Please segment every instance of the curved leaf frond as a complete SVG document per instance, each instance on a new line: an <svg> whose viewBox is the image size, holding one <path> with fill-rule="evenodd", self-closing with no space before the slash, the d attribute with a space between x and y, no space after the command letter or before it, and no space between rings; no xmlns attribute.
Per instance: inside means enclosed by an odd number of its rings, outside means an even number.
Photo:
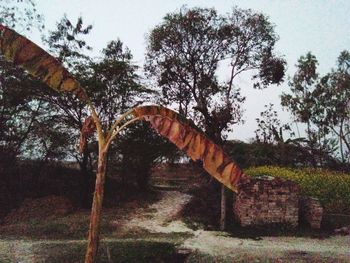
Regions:
<svg viewBox="0 0 350 263"><path fill-rule="evenodd" d="M213 142L205 135L191 122L177 113L165 107L153 105L155 106L144 106L136 107L133 112L134 116L146 121L149 122L154 129L163 136L167 138L180 149L186 152L186 154L194 160L202 160L204 168L208 173L226 186L236 192L238 183L243 174L239 167L229 157L221 148Z"/></svg>
<svg viewBox="0 0 350 263"><path fill-rule="evenodd" d="M50 87L58 91L68 91L74 93L81 101L87 101L88 99L86 92L74 78L62 65L59 61L41 48L23 36L12 30L0 24L0 55L4 56L6 60L14 63L14 66L19 66L25 69L32 75L48 85Z"/></svg>

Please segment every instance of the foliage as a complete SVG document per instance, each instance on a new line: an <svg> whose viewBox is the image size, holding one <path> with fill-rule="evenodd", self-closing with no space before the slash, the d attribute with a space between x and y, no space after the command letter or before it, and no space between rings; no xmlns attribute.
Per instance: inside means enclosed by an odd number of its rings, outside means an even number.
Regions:
<svg viewBox="0 0 350 263"><path fill-rule="evenodd" d="M0 31L1 35L0 42L0 46L1 54L5 57L6 61L12 62L19 67L26 69L31 75L44 83L53 89L59 91L69 91L78 96L83 101L87 100L86 94L80 85L62 65L61 63L38 46L16 32L0 24ZM39 57L42 59L37 59Z"/></svg>
<svg viewBox="0 0 350 263"><path fill-rule="evenodd" d="M315 99L314 100L312 120L315 124L327 134L334 134L338 139L338 144L340 149L341 159L343 163L350 163L350 123L349 125L350 117L350 69L350 53L347 51L342 51L338 58L336 69L322 77L320 81L317 85L312 95Z"/></svg>
<svg viewBox="0 0 350 263"><path fill-rule="evenodd" d="M29 31L34 27L38 28L41 31L44 27L43 15L39 14L36 8L35 0L0 0L0 23L16 29L18 31L26 30Z"/></svg>
<svg viewBox="0 0 350 263"><path fill-rule="evenodd" d="M307 52L306 56L301 56L298 61L297 70L292 80L289 84L290 85L292 94L282 94L282 106L288 107L296 119L296 120L310 125L311 117L311 112L313 104L312 92L318 79L318 73L316 72L317 68L318 62L315 56L311 52Z"/></svg>
<svg viewBox="0 0 350 263"><path fill-rule="evenodd" d="M283 135L283 131L291 130L290 126L287 124L282 125L278 117L277 111L273 110L273 105L271 102L269 105L265 105L265 110L259 114L261 118L255 118L258 124L258 128L255 132L257 142L273 144L271 143L284 143ZM290 135L294 135L293 133Z"/></svg>
<svg viewBox="0 0 350 263"><path fill-rule="evenodd" d="M3 161L6 156L10 159L19 155L21 151L21 148L28 135L30 129L32 125L35 114L29 114L35 112L35 105L31 107L30 102L33 96L33 87L35 83L20 69L15 69L0 56L0 70L1 74L0 85L0 109L1 113L0 118L1 129L0 134L0 150Z"/></svg>
<svg viewBox="0 0 350 263"><path fill-rule="evenodd" d="M142 190L147 190L149 180L151 173L151 169L156 162L160 161L162 157L169 157L169 155L173 155L175 151L175 147L158 134L145 123L137 123L130 125L116 143L112 146L111 150L121 157L120 163L116 164L120 167L119 172L122 178L123 184L132 183L136 182L139 189Z"/></svg>
<svg viewBox="0 0 350 263"><path fill-rule="evenodd" d="M84 51L88 51L92 49L86 42L83 38L84 36L89 34L92 29L92 25L87 25L85 28L82 17L78 18L75 24L70 21L65 14L61 19L56 25L57 29L49 32L49 37L44 38L44 42L49 45L49 51L52 53L57 55L57 59L69 68L70 68L80 62L88 60L88 57L84 53Z"/></svg>
<svg viewBox="0 0 350 263"><path fill-rule="evenodd" d="M304 169L295 169L272 166L263 166L259 167L248 168L245 172L246 174L251 176L264 175L269 175L295 181L299 186L302 194L318 198L328 213L350 213L350 175L348 174L333 172L327 170L303 168Z"/></svg>
<svg viewBox="0 0 350 263"><path fill-rule="evenodd" d="M264 15L247 10L243 10L235 7L230 15L226 16L218 15L215 9L194 8L190 9L183 7L177 12L167 14L161 23L152 30L148 38L148 49L145 67L149 74L154 77L161 88L165 103L177 105L180 114L193 118L200 127L204 128L205 132L216 142L222 142L222 131L229 131L233 124L241 122L242 116L241 104L244 100L234 83L234 79L243 72L251 70L256 87L265 87L271 83L280 83L283 79L285 61L273 54L274 45L278 38L274 32L273 26ZM220 83L217 74L219 63L228 63L229 78L227 82Z"/></svg>
<svg viewBox="0 0 350 263"><path fill-rule="evenodd" d="M102 50L102 57L97 60L89 64L89 72L80 79L86 88L89 95L96 108L99 115L102 121L106 126L107 129L110 129L116 118L116 116L121 115L131 108L140 104L156 93L146 88L140 84L140 77L137 73L138 68L132 61L133 57L130 50L118 39L109 42L106 47Z"/></svg>
<svg viewBox="0 0 350 263"><path fill-rule="evenodd" d="M293 168L300 167L311 167L314 159L314 155L312 155L307 147L301 144L299 144L297 139L288 139L287 141L275 144L255 142L255 141L248 143L240 141L228 141L225 145L224 149L232 159L236 161L241 168L245 168L253 166L273 165ZM336 159L326 153L319 153L324 155L320 156L324 161L322 167L328 169L342 171L348 169ZM297 142L293 141L297 140Z"/></svg>
<svg viewBox="0 0 350 263"><path fill-rule="evenodd" d="M156 26L149 34L145 68L150 76L154 77L162 92L164 99L161 103L178 107L179 113L194 120L215 143L222 145L225 138L224 132L230 132L234 124L241 123L243 114L242 105L245 99L241 94L238 86L235 82L237 77L242 73L250 71L255 88L264 88L271 84L278 84L283 81L285 61L274 54L274 46L278 38L275 33L273 26L265 15L254 13L251 9L245 10L234 7L229 15L218 15L214 8L195 8L189 9L183 6L179 11L167 14L163 19L162 23ZM228 72L227 81L221 82L218 77L219 67L223 65ZM223 193L222 198L222 212L221 219L223 230L225 223L225 212L224 208L225 198Z"/></svg>
<svg viewBox="0 0 350 263"><path fill-rule="evenodd" d="M150 123L151 125L158 133L167 138L180 149L184 151L194 161L200 160L203 164L203 168L212 176L224 185L234 191L237 191L237 184L243 173L233 160L225 153L221 147L216 144L198 129L193 123L174 111L161 106L140 106L133 109L133 115Z"/></svg>
<svg viewBox="0 0 350 263"><path fill-rule="evenodd" d="M322 157L331 155L341 160L344 165L345 170L350 162L350 157L349 153L350 147L349 134L349 98L350 72L349 67L350 56L348 51L342 51L337 62L337 68L325 75L320 77L317 71L317 67L318 63L316 57L309 52L298 60L297 71L290 83L291 93L282 95L282 105L288 108L294 116L297 122L305 123L307 127L306 131L307 135L307 146L310 152L314 157L312 164L315 167L324 165L327 160Z"/></svg>
<svg viewBox="0 0 350 263"><path fill-rule="evenodd" d="M318 62L315 56L310 51L304 56L300 57L296 66L297 70L289 84L291 90L291 94L283 93L281 97L281 104L291 112L297 122L305 123L307 126L306 130L307 138L307 144L313 154L318 148L322 152L321 145L317 142L322 138L324 138L324 134L319 130L312 130L312 122L311 118L314 101L312 94L313 90L314 90L318 80L317 66ZM318 162L315 157L313 161L313 166L316 167Z"/></svg>

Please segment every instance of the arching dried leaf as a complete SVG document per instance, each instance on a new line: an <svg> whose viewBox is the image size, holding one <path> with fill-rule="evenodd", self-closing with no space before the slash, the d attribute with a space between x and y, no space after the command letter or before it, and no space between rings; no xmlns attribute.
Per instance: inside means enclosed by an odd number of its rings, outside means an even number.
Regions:
<svg viewBox="0 0 350 263"><path fill-rule="evenodd" d="M150 123L153 128L163 136L166 137L179 148L183 150L194 160L202 160L204 168L207 172L233 191L237 191L237 185L243 174L239 167L229 157L222 149L214 143L205 135L191 122L175 112L164 107L158 106L141 106L134 109L133 115Z"/></svg>
<svg viewBox="0 0 350 263"><path fill-rule="evenodd" d="M6 60L13 62L15 66L19 66L24 68L32 75L48 85L50 87L59 91L68 91L74 93L81 101L87 101L88 98L86 92L62 65L60 62L41 48L23 36L12 30L0 24L0 53L4 56Z"/></svg>

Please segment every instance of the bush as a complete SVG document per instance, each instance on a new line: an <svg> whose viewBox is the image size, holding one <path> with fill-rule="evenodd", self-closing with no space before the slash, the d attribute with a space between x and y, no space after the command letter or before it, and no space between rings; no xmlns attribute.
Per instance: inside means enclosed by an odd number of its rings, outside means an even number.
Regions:
<svg viewBox="0 0 350 263"><path fill-rule="evenodd" d="M326 169L342 171L350 171L350 168L348 164L342 163L338 160L333 158L327 153L320 151L315 152L306 146L289 143L280 143L276 144L255 142L247 143L239 141L229 141L224 146L225 150L229 155L241 168L245 168L268 165L271 166L279 166L295 168L300 167L321 167Z"/></svg>
<svg viewBox="0 0 350 263"><path fill-rule="evenodd" d="M350 175L338 172L334 172L325 170L305 168L301 169L295 169L278 167L268 166L262 166L246 169L245 173L250 176L267 175L288 179L298 183L301 193L302 194L318 198L328 214L329 213L345 213L350 214Z"/></svg>

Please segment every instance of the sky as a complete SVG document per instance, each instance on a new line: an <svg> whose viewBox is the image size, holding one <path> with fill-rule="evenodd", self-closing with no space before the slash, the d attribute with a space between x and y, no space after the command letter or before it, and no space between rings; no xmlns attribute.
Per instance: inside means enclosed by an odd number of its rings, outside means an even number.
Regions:
<svg viewBox="0 0 350 263"><path fill-rule="evenodd" d="M303 1L293 0L247 0L237 1L217 0L213 1L199 0L186 1L174 0L44 0L36 0L38 12L43 14L45 18L45 25L47 30L54 29L57 22L66 14L70 20L75 21L79 16L83 17L84 23L93 25L93 29L87 40L89 45L93 47L93 56L97 56L110 40L120 39L131 51L134 57L134 61L139 67L143 65L146 48L146 36L154 26L162 22L162 18L168 13L176 11L184 5L188 7L214 7L220 14L229 13L233 6L253 10L267 15L275 26L275 30L280 38L276 46L276 53L283 56L288 63L287 76L292 76L295 71L295 65L299 57L310 51L316 56L319 62L319 73L324 74L330 71L335 65L336 59L342 50L350 50L350 1L312 0ZM265 90L254 90L247 76L242 76L235 81L247 98L244 106L244 125L235 126L233 133L229 134L229 139L238 139L246 141L254 136L254 131L257 126L255 120L263 109L265 104L274 103L282 122L291 122L291 115L280 107L280 94L289 90L287 82L279 86L272 86ZM34 34L28 37L40 43L40 37Z"/></svg>

